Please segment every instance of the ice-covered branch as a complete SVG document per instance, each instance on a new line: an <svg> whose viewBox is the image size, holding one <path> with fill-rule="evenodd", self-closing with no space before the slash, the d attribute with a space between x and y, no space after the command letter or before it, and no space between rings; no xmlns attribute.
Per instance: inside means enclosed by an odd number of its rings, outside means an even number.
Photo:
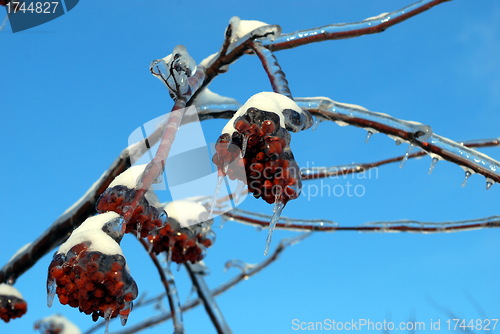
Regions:
<svg viewBox="0 0 500 334"><path fill-rule="evenodd" d="M369 111L359 106L336 102L328 98L319 97L317 98L303 98L295 99L298 105L318 117L333 121L340 125L351 125L363 128L371 133L380 132L401 141L407 142L411 145L419 147L426 152L434 159L443 159L461 166L468 174L477 173L483 175L487 180L488 189L494 182L500 182L500 163L488 156L464 145L433 133L431 127L423 124L409 121L400 120L386 114Z"/></svg>
<svg viewBox="0 0 500 334"><path fill-rule="evenodd" d="M192 282L194 287L195 287L199 297L203 304L205 309L218 333L223 334L228 334L232 333L231 329L230 329L209 288L205 281L204 274L205 270L204 265L200 264L201 263L192 264L186 261L185 266Z"/></svg>
<svg viewBox="0 0 500 334"><path fill-rule="evenodd" d="M437 5L450 0L422 0L393 12L389 13L384 13L374 17L368 18L360 22L350 23L334 24L318 28L309 29L281 35L273 41L264 41L263 45L271 50L279 50L288 49L307 44L327 40L332 40L356 37L368 34L379 33L392 26L421 13Z"/></svg>
<svg viewBox="0 0 500 334"><path fill-rule="evenodd" d="M305 233L291 239L282 240L278 246L266 259L252 267L248 271L243 271L223 284L210 291L211 295L215 297L231 289L239 283L248 279L266 268L277 260L282 252L287 248L296 244L309 235L309 233ZM120 331L111 333L112 334L131 334L136 333L147 328L149 328L171 319L171 314L159 314L161 315L154 316L140 323ZM185 312L201 304L202 302L199 298L186 302L181 308L183 312ZM88 331L84 334L91 334L94 330Z"/></svg>
<svg viewBox="0 0 500 334"><path fill-rule="evenodd" d="M418 158L426 155L426 151L421 151L407 155L404 155L369 163L350 164L341 166L323 167L319 167L301 168L301 176L302 180L310 180L329 177L334 177L340 175L345 175L357 173L362 173L370 169L391 163L400 162L406 159ZM465 141L459 143L465 146L471 148L498 146L500 145L500 138L493 138L491 139L486 139ZM434 159L428 172L431 173L436 164Z"/></svg>
<svg viewBox="0 0 500 334"><path fill-rule="evenodd" d="M284 95L292 99L292 95L285 74L282 69L277 59L273 53L268 49L262 46L260 42L255 41L251 45L252 50L254 51L259 58L267 74L271 84L274 92Z"/></svg>
<svg viewBox="0 0 500 334"><path fill-rule="evenodd" d="M174 328L174 334L180 334L184 333L184 329L183 322L182 313L180 305L180 300L177 289L175 283L174 277L169 267L163 268L160 263L155 254L149 250L150 247L144 239L138 239L148 253L160 276L161 281L164 286L166 295L168 299L170 310L170 315L173 320Z"/></svg>
<svg viewBox="0 0 500 334"><path fill-rule="evenodd" d="M315 219L297 219L285 217L281 217L275 228L282 229L300 231L317 231L326 232L347 231L370 232L403 232L426 233L456 232L460 231L489 228L496 228L500 227L500 216L493 216L479 219L458 221L440 222L423 222L411 220L405 220L377 222L370 222L363 225L355 226L339 226L334 222L329 220ZM233 209L232 211L222 214L225 219L261 227L268 227L271 216L262 214L256 214L252 212L237 209Z"/></svg>

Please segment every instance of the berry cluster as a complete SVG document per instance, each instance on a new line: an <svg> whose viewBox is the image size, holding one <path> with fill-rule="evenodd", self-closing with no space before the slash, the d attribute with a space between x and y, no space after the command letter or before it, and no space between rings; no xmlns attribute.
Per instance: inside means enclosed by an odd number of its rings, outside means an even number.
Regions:
<svg viewBox="0 0 500 334"><path fill-rule="evenodd" d="M87 314L91 314L94 321L100 316L107 319L120 316L124 324L132 308L132 301L137 297L138 291L135 281L131 277L119 244L123 236L123 218L114 212L108 212L91 217L83 222L60 247L55 254L49 267L47 284L48 298L48 304L51 305L54 294L58 295L61 304L67 304Z"/></svg>
<svg viewBox="0 0 500 334"><path fill-rule="evenodd" d="M301 187L300 172L290 148L290 142L291 138L288 130L280 125L280 116L276 113L249 107L245 113L231 120L234 129L233 133L225 133L220 136L216 144L216 152L212 159L222 174L227 176L231 179L238 179L247 183L249 191L257 198L261 197L268 203L279 201L285 204L291 199L299 197ZM239 155L242 159L238 159Z"/></svg>
<svg viewBox="0 0 500 334"><path fill-rule="evenodd" d="M125 258L121 254L110 255L95 251L89 251L89 243L81 243L72 247L66 255L58 253L54 256L49 268L49 283L55 282L57 295L61 304L78 307L80 311L86 314L91 314L94 321L100 316L107 319L120 316L122 320L127 318L131 310L131 303L137 296L138 292L136 284L127 270Z"/></svg>
<svg viewBox="0 0 500 334"><path fill-rule="evenodd" d="M132 232L143 238L148 236L153 229L162 227L165 223L167 215L163 209L157 207L151 203L145 195L136 208L129 222L127 223L125 232L128 233ZM100 213L111 211L123 216L130 207L136 193L136 189L131 189L123 185L116 185L105 190L98 200L96 207L97 211Z"/></svg>
<svg viewBox="0 0 500 334"><path fill-rule="evenodd" d="M61 315L57 314L40 320L36 321L34 325L34 329L39 331L42 334L82 334L78 327Z"/></svg>
<svg viewBox="0 0 500 334"><path fill-rule="evenodd" d="M152 248L151 250L157 254L162 252L166 252L170 260L179 263L184 263L188 261L195 263L200 261L205 257L206 249L213 244L215 235L211 228L212 219L208 219L208 211L200 204L188 201L175 201L167 204L166 208L169 213L169 217L166 225L162 228L155 230L148 238Z"/></svg>
<svg viewBox="0 0 500 334"><path fill-rule="evenodd" d="M22 317L27 311L27 304L20 294L16 289L9 285L5 284L0 284L0 317L4 322L8 322L12 319Z"/></svg>

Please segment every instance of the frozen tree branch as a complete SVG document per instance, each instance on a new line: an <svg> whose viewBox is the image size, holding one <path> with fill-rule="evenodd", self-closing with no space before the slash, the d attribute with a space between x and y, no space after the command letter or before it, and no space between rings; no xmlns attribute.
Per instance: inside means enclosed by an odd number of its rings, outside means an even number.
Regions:
<svg viewBox="0 0 500 334"><path fill-rule="evenodd" d="M310 180L351 174L364 172L370 169L391 163L400 162L405 159L409 159L421 157L427 154L424 150L419 152L413 153L408 156L404 155L369 163L353 164L329 167L321 167L301 168L301 176L302 180ZM485 139L460 142L461 145L471 148L498 146L500 145L500 138L495 138L491 139ZM431 169L429 169L429 174L434 166L435 165L431 164Z"/></svg>
<svg viewBox="0 0 500 334"><path fill-rule="evenodd" d="M446 160L462 167L469 173L478 173L485 177L490 186L495 182L500 182L500 163L489 156L446 138L433 133L429 126L414 122L400 120L385 114L369 111L359 106L339 103L327 98L320 97L296 99L297 104L311 113L324 119L330 120L342 125L351 125L363 128L370 132L380 132L419 147L426 152L433 158Z"/></svg>
<svg viewBox="0 0 500 334"><path fill-rule="evenodd" d="M301 231L317 231L326 232L347 231L370 232L400 232L431 233L454 232L469 230L500 227L500 216L493 216L491 217L482 218L471 220L455 221L434 223L436 222L423 222L411 220L403 220L383 222L372 222L357 226L339 226L334 222L329 220L315 219L298 219L285 217L281 217L279 222L275 227L281 229ZM221 214L225 219L242 223L263 227L268 227L271 216L263 214L259 214L239 209L232 209L234 210Z"/></svg>
<svg viewBox="0 0 500 334"><path fill-rule="evenodd" d="M160 276L160 280L164 286L166 295L168 299L170 310L170 314L173 320L174 328L174 334L180 334L184 333L184 329L182 316L182 312L180 308L180 300L173 275L168 267L164 268L162 267L155 254L149 250L150 247L144 239L139 239L140 242L145 249L148 253Z"/></svg>
<svg viewBox="0 0 500 334"><path fill-rule="evenodd" d="M225 283L210 291L211 295L215 297L227 291L241 282L247 280L264 269L277 260L282 252L287 248L296 244L306 238L311 233L305 233L291 239L282 240L276 249L264 260L246 271L243 271ZM111 333L113 334L132 334L154 326L171 319L171 314L159 314L161 315L154 316L140 323L123 330L116 332ZM185 303L181 308L183 312L185 312L201 304L202 302L199 298ZM94 329L92 331L88 331L84 334L91 334Z"/></svg>
<svg viewBox="0 0 500 334"><path fill-rule="evenodd" d="M192 282L198 294L199 298L202 302L205 308L205 309L218 333L223 334L228 334L232 333L231 329L230 329L209 288L205 281L204 276L205 269L203 265L199 263L193 264L186 262L185 266Z"/></svg>
<svg viewBox="0 0 500 334"><path fill-rule="evenodd" d="M274 92L284 95L292 99L292 95L285 74L281 68L275 55L268 49L262 46L259 41L255 41L251 45L252 50L254 51L259 58L267 74L272 86Z"/></svg>
<svg viewBox="0 0 500 334"><path fill-rule="evenodd" d="M263 46L268 48L273 51L288 49L307 44L327 40L332 40L349 38L381 32L390 27L403 21L419 14L437 5L450 0L422 0L394 12L382 14L359 22L351 23L335 24L322 27L299 31L281 35L273 41L264 41Z"/></svg>

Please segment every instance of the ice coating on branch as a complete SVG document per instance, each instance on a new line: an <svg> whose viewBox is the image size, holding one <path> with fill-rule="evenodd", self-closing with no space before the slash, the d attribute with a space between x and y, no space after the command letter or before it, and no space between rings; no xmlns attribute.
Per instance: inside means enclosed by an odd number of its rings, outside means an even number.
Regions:
<svg viewBox="0 0 500 334"><path fill-rule="evenodd" d="M188 78L193 77L197 70L197 65L194 59L189 54L183 45L179 45L174 48L173 53L163 58L155 60L151 63L150 68L151 73L165 84L169 90L170 94L173 98L179 98L178 94L185 95L191 93L191 89Z"/></svg>
<svg viewBox="0 0 500 334"><path fill-rule="evenodd" d="M397 144L405 142L417 144L420 148L428 153L431 157L449 161L460 166L465 166L473 172L478 173L491 180L496 181L500 180L500 162L480 152L459 143L433 133L431 127L420 123L398 119L386 114L365 110L367 109L351 106L336 102L328 98L322 97L315 98L294 98L298 105L304 109L312 111L319 111L322 116L334 121L340 121L347 124L367 129L374 129L389 136L395 140Z"/></svg>
<svg viewBox="0 0 500 334"><path fill-rule="evenodd" d="M27 311L27 304L18 290L12 286L4 283L0 283L0 317L4 322L8 322L12 319L22 317Z"/></svg>
<svg viewBox="0 0 500 334"><path fill-rule="evenodd" d="M13 286L8 284L2 283L0 285L0 295L7 296L12 296L16 297L20 299L23 299L23 297L21 293Z"/></svg>
<svg viewBox="0 0 500 334"><path fill-rule="evenodd" d="M385 12L375 16L369 17L363 20L363 21L378 20L384 18L384 17L389 15L390 13Z"/></svg>
<svg viewBox="0 0 500 334"><path fill-rule="evenodd" d="M40 330L40 334L81 334L80 329L73 323L61 315L57 314L42 319L36 322L35 323L34 328Z"/></svg>
<svg viewBox="0 0 500 334"><path fill-rule="evenodd" d="M118 254L123 255L122 250L118 243L109 235L103 231L106 224L121 224L123 219L116 212L108 212L87 218L78 228L74 230L68 240L59 247L57 253L66 255L70 249L79 244L89 242L89 251L97 251L106 254Z"/></svg>
<svg viewBox="0 0 500 334"><path fill-rule="evenodd" d="M209 89L208 88L204 88L197 96L193 103L193 104L197 106L206 105L217 105L232 104L230 105L238 104L238 101L232 98L219 95L219 94L213 92Z"/></svg>
<svg viewBox="0 0 500 334"><path fill-rule="evenodd" d="M313 120L310 114L302 109L291 99L283 95L272 92L262 92L254 95L247 100L245 104L238 109L231 120L226 125L223 129L222 133L232 134L235 130L234 125L234 121L239 117L245 114L249 108L254 108L274 113L279 117L280 126L292 132L297 132L308 128L313 125Z"/></svg>

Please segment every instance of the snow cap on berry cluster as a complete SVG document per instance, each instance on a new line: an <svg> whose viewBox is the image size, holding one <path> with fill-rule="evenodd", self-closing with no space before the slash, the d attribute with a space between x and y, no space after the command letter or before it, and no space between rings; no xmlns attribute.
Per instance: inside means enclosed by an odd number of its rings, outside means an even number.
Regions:
<svg viewBox="0 0 500 334"><path fill-rule="evenodd" d="M42 319L37 321L34 325L34 329L39 329L41 334L57 333L58 334L81 334L80 329L73 323L60 314L56 314Z"/></svg>
<svg viewBox="0 0 500 334"><path fill-rule="evenodd" d="M270 92L262 92L254 95L247 100L245 104L238 109L231 120L226 125L221 132L231 134L237 130L234 127L234 120L246 113L249 108L254 108L274 113L279 116L280 126L292 132L297 132L309 128L312 124L312 117L308 112L303 110L291 99L281 94Z"/></svg>
<svg viewBox="0 0 500 334"><path fill-rule="evenodd" d="M79 244L84 243L89 243L88 252L97 251L105 254L112 255L116 254L123 255L122 250L116 239L114 237L113 239L114 233L110 232L109 225L121 226L123 219L121 216L114 212L107 212L88 218L76 229L72 233L68 240L60 246L57 253L66 255L70 249Z"/></svg>
<svg viewBox="0 0 500 334"><path fill-rule="evenodd" d="M187 227L195 225L209 220L209 211L202 205L196 202L187 200L179 200L170 202L165 205L165 209L168 213L170 218L176 220L180 225L180 227Z"/></svg>
<svg viewBox="0 0 500 334"><path fill-rule="evenodd" d="M16 297L20 299L23 299L23 297L21 293L14 287L11 285L3 283L1 283L0 286L0 295L3 296L12 296Z"/></svg>
<svg viewBox="0 0 500 334"><path fill-rule="evenodd" d="M108 189L121 185L126 187L132 189L138 190L140 181L143 174L148 164L142 164L140 165L132 166L122 173L117 176L111 183L108 187ZM148 190L145 195L145 197L149 204L156 207L162 207L156 195L152 190Z"/></svg>

